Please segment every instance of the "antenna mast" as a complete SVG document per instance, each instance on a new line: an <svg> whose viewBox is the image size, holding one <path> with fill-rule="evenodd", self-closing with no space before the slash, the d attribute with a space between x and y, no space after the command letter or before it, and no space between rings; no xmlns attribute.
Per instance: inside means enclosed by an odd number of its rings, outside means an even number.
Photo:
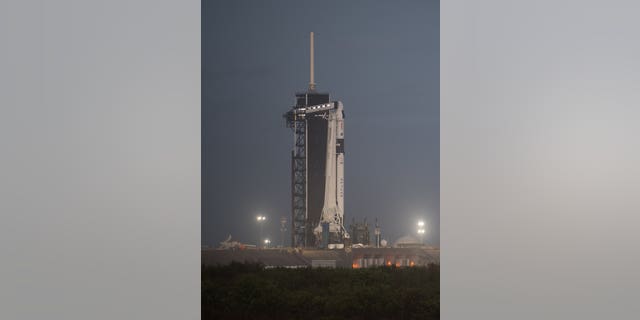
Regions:
<svg viewBox="0 0 640 320"><path fill-rule="evenodd" d="M314 91L315 89L314 74L314 33L310 31L310 74L309 91Z"/></svg>

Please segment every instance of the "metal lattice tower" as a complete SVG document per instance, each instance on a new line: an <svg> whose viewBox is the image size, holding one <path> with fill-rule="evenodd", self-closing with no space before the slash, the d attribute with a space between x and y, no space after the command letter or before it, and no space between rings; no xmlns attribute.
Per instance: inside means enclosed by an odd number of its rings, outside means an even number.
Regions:
<svg viewBox="0 0 640 320"><path fill-rule="evenodd" d="M307 124L304 118L294 114L292 119L288 119L287 126L294 129L294 149L292 153L292 237L291 241L293 247L302 247L306 246L306 238L305 233L307 228L306 224L307 220L307 182L306 133L306 128Z"/></svg>

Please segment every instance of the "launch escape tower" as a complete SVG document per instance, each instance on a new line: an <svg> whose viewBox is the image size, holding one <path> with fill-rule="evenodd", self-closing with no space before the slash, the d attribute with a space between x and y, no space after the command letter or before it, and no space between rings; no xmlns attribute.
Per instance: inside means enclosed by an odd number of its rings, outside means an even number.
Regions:
<svg viewBox="0 0 640 320"><path fill-rule="evenodd" d="M340 243L349 236L344 227L344 117L343 106L340 101L331 101L329 93L316 93L314 79L314 33L310 33L310 78L309 87L306 92L296 93L296 104L284 115L287 125L294 132L294 142L291 161L291 184L292 198L291 241L293 247L321 247L326 248L329 243Z"/></svg>

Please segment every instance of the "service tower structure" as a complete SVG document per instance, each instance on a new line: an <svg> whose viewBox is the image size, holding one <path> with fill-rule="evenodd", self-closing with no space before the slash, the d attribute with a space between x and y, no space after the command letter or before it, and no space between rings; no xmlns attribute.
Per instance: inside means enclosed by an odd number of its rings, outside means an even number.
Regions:
<svg viewBox="0 0 640 320"><path fill-rule="evenodd" d="M296 104L284 115L287 125L294 133L291 167L292 214L291 225L291 242L294 247L325 247L329 244L340 244L349 236L344 227L344 114L342 101L331 101L329 94L317 92L314 80L314 33L310 32L310 79L308 91L296 93Z"/></svg>

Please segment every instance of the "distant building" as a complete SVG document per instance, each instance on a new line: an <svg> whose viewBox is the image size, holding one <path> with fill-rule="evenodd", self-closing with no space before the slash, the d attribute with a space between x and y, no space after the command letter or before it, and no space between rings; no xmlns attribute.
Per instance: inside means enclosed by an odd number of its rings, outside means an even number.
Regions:
<svg viewBox="0 0 640 320"><path fill-rule="evenodd" d="M311 260L311 266L314 268L322 267L327 268L336 268L336 260Z"/></svg>
<svg viewBox="0 0 640 320"><path fill-rule="evenodd" d="M370 237L369 226L366 221L366 219L361 223L356 222L355 218L349 228L351 239L353 244L361 244L365 246L370 246Z"/></svg>
<svg viewBox="0 0 640 320"><path fill-rule="evenodd" d="M415 238L415 237L408 235L395 240L397 241L393 244L393 247L398 248L422 247L423 245L420 241L420 240Z"/></svg>

